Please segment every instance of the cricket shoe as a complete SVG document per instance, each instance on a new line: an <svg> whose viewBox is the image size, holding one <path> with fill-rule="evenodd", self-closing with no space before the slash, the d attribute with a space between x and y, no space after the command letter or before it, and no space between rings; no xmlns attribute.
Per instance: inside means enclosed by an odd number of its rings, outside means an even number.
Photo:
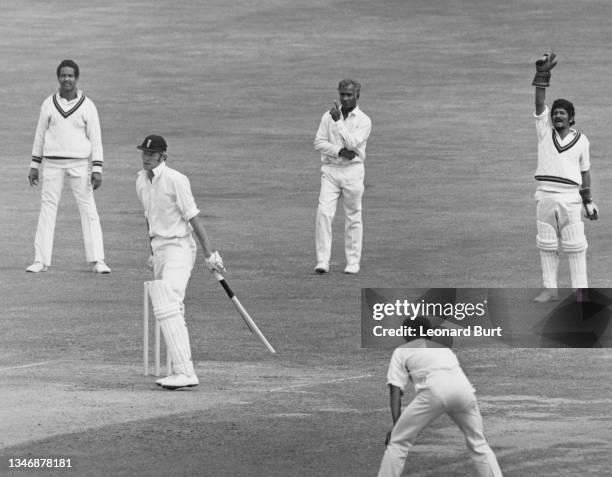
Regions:
<svg viewBox="0 0 612 477"><path fill-rule="evenodd" d="M558 293L556 289L551 289L547 288L542 291L538 296L534 298L534 301L540 303L544 303L552 301L557 301L558 299Z"/></svg>
<svg viewBox="0 0 612 477"><path fill-rule="evenodd" d="M345 267L344 272L346 274L358 274L360 270L360 268L359 264L350 264Z"/></svg>
<svg viewBox="0 0 612 477"><path fill-rule="evenodd" d="M329 272L329 264L324 262L318 262L315 268L315 272L319 274L324 274Z"/></svg>
<svg viewBox="0 0 612 477"><path fill-rule="evenodd" d="M33 264L26 268L26 272L33 273L35 273L46 272L48 268L42 263L37 261L33 263Z"/></svg>
<svg viewBox="0 0 612 477"><path fill-rule="evenodd" d="M111 273L111 269L106 265L104 261L97 261L94 265L92 271L95 273L105 274L109 274Z"/></svg>
<svg viewBox="0 0 612 477"><path fill-rule="evenodd" d="M194 374L190 376L183 374L175 374L159 380L160 381L159 385L163 388L173 390L185 387L193 387L198 385L199 381L198 377Z"/></svg>
<svg viewBox="0 0 612 477"><path fill-rule="evenodd" d="M158 386L162 386L164 381L164 380L173 375L170 375L156 380L155 382Z"/></svg>

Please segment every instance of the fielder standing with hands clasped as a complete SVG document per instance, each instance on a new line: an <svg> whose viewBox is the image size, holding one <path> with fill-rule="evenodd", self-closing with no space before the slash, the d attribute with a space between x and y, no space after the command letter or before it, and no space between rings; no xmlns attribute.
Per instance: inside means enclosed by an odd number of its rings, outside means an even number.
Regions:
<svg viewBox="0 0 612 477"><path fill-rule="evenodd" d="M35 135L28 179L31 186L35 186L42 180L41 205L35 240L35 262L25 270L34 273L45 272L51 264L54 235L58 205L60 201L65 176L69 178L69 183L78 206L87 261L93 264L93 272L106 274L111 272L110 268L105 264L102 232L93 192L102 185L103 151L98 113L94 103L77 88L79 73L79 66L73 60L62 60L56 71L59 84L59 91L46 99L42 104ZM89 160L90 156L92 164L90 176L89 169ZM39 176L39 170L42 166L42 179Z"/></svg>
<svg viewBox="0 0 612 477"><path fill-rule="evenodd" d="M142 169L138 174L136 185L137 194L143 206L148 225L155 281L149 282L149 292L155 317L160 325L172 363L172 374L155 382L168 390L195 386L200 384L193 366L189 336L184 316L184 300L186 289L196 258L196 245L192 233L196 235L205 253L205 264L210 270L223 274L225 270L222 259L218 252L212 250L205 228L201 222L200 213L192 194L189 180L186 176L165 165L167 145L163 137L149 134L137 148L142 151Z"/></svg>
<svg viewBox="0 0 612 477"><path fill-rule="evenodd" d="M557 282L559 255L559 238L563 249L567 253L570 269L572 287L577 289L588 288L587 275L586 250L588 246L581 215L583 207L587 218L591 220L598 220L598 208L591 198L590 153L590 145L587 137L570 126L574 126L575 112L573 104L565 99L556 99L549 110L545 102L546 88L550 86L551 71L557 63L555 53L545 55L536 62L536 72L532 84L535 88L535 118L538 141L538 163L535 177L538 183L535 195L537 206L537 245L540 251L544 290L534 300L538 302L546 302L558 299Z"/></svg>
<svg viewBox="0 0 612 477"><path fill-rule="evenodd" d="M360 94L361 85L356 80L346 79L340 81L338 88L341 106L334 100L334 106L327 112L323 114L314 142L315 149L321 154L321 186L316 217L316 253L317 263L314 271L321 274L328 272L331 253L332 233L332 223L340 196L342 196L345 214L345 248L346 262L345 273L354 274L359 273L362 248L363 227L362 222L362 197L364 189L364 163L366 156L366 143L371 130L371 119L362 112L357 104Z"/></svg>
<svg viewBox="0 0 612 477"><path fill-rule="evenodd" d="M483 428L483 422L475 395L475 391L461 368L456 356L450 349L427 338L421 338L419 329L431 329L430 321L423 317L407 318L402 325L416 330L415 337L405 336L406 343L395 349L390 360L387 377L390 393L390 405L393 422L393 426L386 439L387 446L378 473L378 477L400 477L409 452L421 430L441 415L447 414L459 428L465 437L467 447L479 477L501 477L502 473L494 453L485 439ZM409 384L413 384L416 395L402 412L401 405L402 396Z"/></svg>

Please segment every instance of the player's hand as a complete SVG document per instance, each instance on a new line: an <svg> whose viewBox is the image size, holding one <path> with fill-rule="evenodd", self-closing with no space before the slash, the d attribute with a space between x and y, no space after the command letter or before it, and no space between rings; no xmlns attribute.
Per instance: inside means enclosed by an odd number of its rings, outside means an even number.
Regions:
<svg viewBox="0 0 612 477"><path fill-rule="evenodd" d="M150 255L147 261L147 266L149 270L154 270L154 256L152 255Z"/></svg>
<svg viewBox="0 0 612 477"><path fill-rule="evenodd" d="M37 186L39 181L39 173L38 169L34 168L30 168L29 175L28 173L28 178L30 186Z"/></svg>
<svg viewBox="0 0 612 477"><path fill-rule="evenodd" d="M101 186L102 182L102 174L98 172L92 172L91 177L91 183L94 190L98 189Z"/></svg>
<svg viewBox="0 0 612 477"><path fill-rule="evenodd" d="M588 203L584 203L585 213L586 217L590 220L597 220L598 218L598 206L592 201Z"/></svg>
<svg viewBox="0 0 612 477"><path fill-rule="evenodd" d="M555 67L557 63L556 59L556 54L551 52L552 53L547 53L543 54L541 58L540 58L535 62L536 72L548 72Z"/></svg>
<svg viewBox="0 0 612 477"><path fill-rule="evenodd" d="M345 148L342 148L338 153L338 157L342 157L348 160L352 160L357 154L356 153Z"/></svg>
<svg viewBox="0 0 612 477"><path fill-rule="evenodd" d="M205 264L208 269L212 272L217 272L223 275L226 271L223 262L222 258L217 250L210 255L210 256L205 259Z"/></svg>
<svg viewBox="0 0 612 477"><path fill-rule="evenodd" d="M331 116L334 121L338 121L340 119L341 115L340 108L337 101L334 101L334 105L330 110L329 112Z"/></svg>

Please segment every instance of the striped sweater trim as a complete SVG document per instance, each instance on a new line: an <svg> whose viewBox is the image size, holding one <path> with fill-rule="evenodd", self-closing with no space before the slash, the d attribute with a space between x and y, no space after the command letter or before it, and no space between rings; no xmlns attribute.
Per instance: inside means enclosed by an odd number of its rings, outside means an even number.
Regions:
<svg viewBox="0 0 612 477"><path fill-rule="evenodd" d="M103 162L101 161L92 161L92 166L95 167L96 167L96 166L101 168L103 166Z"/></svg>
<svg viewBox="0 0 612 477"><path fill-rule="evenodd" d="M561 146L558 141L554 130L553 129L552 134L553 142L558 152L561 153L566 151L575 145L578 141L580 139L581 133L577 133L575 137L571 142L564 146Z"/></svg>
<svg viewBox="0 0 612 477"><path fill-rule="evenodd" d="M67 118L75 112L84 103L85 99L85 95L83 93L80 99L77 103L76 103L74 107L67 111L64 111L57 100L57 99L56 95L53 95L53 101L54 105L59 113L65 118Z"/></svg>
<svg viewBox="0 0 612 477"><path fill-rule="evenodd" d="M62 160L68 160L81 159L86 160L87 158L80 157L76 157L58 156L44 156L45 159Z"/></svg>
<svg viewBox="0 0 612 477"><path fill-rule="evenodd" d="M38 164L42 163L42 157L36 156L32 156L32 161L38 163Z"/></svg>
<svg viewBox="0 0 612 477"><path fill-rule="evenodd" d="M577 183L576 182L569 179L555 176L541 175L537 175L536 174L535 179L539 181L553 182L571 185L581 186Z"/></svg>

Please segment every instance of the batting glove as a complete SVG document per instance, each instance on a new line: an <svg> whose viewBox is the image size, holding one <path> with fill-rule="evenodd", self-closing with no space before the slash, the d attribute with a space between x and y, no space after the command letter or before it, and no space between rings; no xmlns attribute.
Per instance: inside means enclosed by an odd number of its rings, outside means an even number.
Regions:
<svg viewBox="0 0 612 477"><path fill-rule="evenodd" d="M222 274L226 272L223 262L222 258L218 251L214 251L209 257L205 259L205 264L208 269L212 272L217 272Z"/></svg>

